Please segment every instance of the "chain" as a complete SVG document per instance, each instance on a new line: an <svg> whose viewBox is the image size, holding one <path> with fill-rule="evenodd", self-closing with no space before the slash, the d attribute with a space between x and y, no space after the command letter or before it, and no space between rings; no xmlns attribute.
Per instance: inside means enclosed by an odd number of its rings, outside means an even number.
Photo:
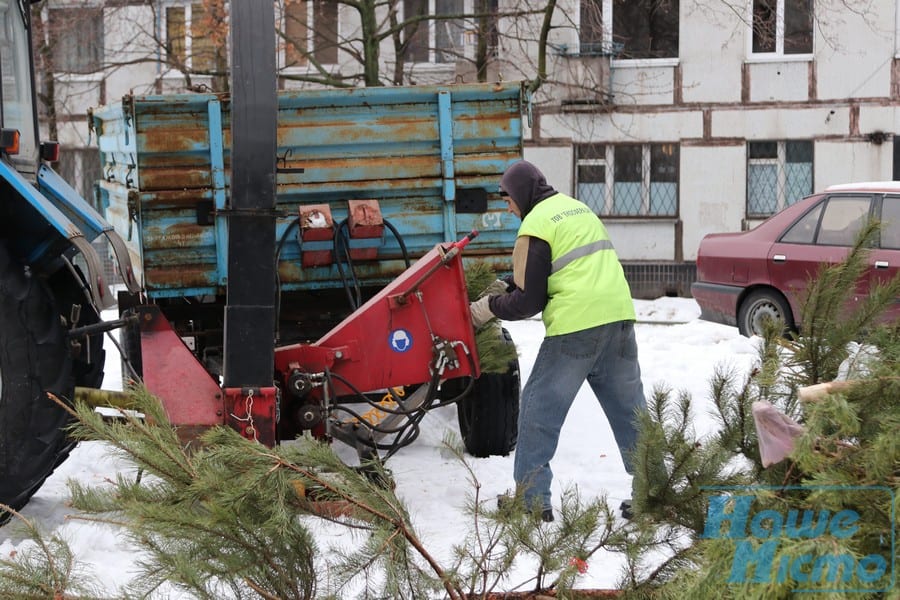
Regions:
<svg viewBox="0 0 900 600"><path fill-rule="evenodd" d="M232 412L231 417L237 421L248 423L245 429L245 433L251 433L254 441L258 441L256 428L255 428L252 411L253 407L253 398L254 392L252 388L248 391L248 395L245 399L245 405L246 417L239 417Z"/></svg>

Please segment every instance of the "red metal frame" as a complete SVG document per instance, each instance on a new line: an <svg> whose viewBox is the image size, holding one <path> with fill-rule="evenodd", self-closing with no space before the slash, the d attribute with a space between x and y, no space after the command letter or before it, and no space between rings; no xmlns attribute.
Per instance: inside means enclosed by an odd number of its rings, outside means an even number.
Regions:
<svg viewBox="0 0 900 600"><path fill-rule="evenodd" d="M435 247L395 280L346 319L313 344L297 344L275 349L275 369L284 382L295 369L307 373L320 373L327 370L340 377L334 379L334 395L346 395L354 392L338 381L342 378L351 383L356 391L365 392L392 387L424 383L432 379L431 367L435 360L432 336L453 342L462 342L455 347L457 365L444 372L442 378L450 378L479 375L478 360L461 257L461 251L474 234L458 242Z"/></svg>
<svg viewBox="0 0 900 600"><path fill-rule="evenodd" d="M434 378L435 342L442 343L445 353L455 353L440 375L442 379L480 375L461 254L473 234L453 244L436 246L399 277L314 344L298 344L275 349L275 374L283 389L287 390L289 376L296 370L312 374L328 371L335 375L333 394L342 395L424 383ZM271 447L278 442L276 415L279 390L275 387L222 389L203 367L155 305L145 305L138 308L141 322L141 347L145 386L162 402L170 421L187 439L207 428L226 423L248 438ZM339 381L343 377L353 389Z"/></svg>
<svg viewBox="0 0 900 600"><path fill-rule="evenodd" d="M223 423L224 408L220 386L203 367L155 305L143 305L137 308L140 320L141 334L141 354L144 386L160 400L171 423L184 430L187 437L203 429Z"/></svg>

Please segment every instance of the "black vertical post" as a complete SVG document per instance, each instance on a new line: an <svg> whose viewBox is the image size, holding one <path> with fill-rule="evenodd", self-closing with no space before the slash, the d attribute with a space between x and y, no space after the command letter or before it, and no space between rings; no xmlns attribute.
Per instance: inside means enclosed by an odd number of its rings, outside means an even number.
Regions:
<svg viewBox="0 0 900 600"><path fill-rule="evenodd" d="M231 115L231 202L229 223L227 299L224 330L224 387L260 388L273 386L274 358L275 284L275 178L277 109L274 4L273 0L236 0L231 3L231 72L232 90Z"/></svg>

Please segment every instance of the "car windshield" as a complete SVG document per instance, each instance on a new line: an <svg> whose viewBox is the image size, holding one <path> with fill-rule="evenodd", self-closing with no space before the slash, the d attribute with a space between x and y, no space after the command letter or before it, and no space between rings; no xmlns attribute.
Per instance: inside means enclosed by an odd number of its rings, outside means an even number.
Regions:
<svg viewBox="0 0 900 600"><path fill-rule="evenodd" d="M2 82L0 89L0 113L3 128L18 129L20 133L20 144L19 155L11 157L19 170L33 171L37 152L37 145L31 74L27 10L21 2L13 0L0 0L0 75Z"/></svg>

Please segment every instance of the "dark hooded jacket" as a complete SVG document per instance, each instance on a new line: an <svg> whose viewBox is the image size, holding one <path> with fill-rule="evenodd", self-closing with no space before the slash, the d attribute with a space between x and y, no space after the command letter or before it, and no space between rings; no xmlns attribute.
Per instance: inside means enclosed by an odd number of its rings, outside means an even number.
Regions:
<svg viewBox="0 0 900 600"><path fill-rule="evenodd" d="M516 287L508 294L495 296L490 299L489 304L492 313L503 320L518 320L530 317L542 311L548 299L548 279L551 273L551 246L544 240L530 236L519 236L513 254L513 281ZM557 190L548 184L543 174L532 164L526 161L519 161L510 166L501 177L500 188L507 193L520 210L523 219L536 204L556 194Z"/></svg>
<svg viewBox="0 0 900 600"><path fill-rule="evenodd" d="M557 193L555 189L547 183L543 174L531 163L523 160L512 164L501 177L500 188L508 194L520 209L522 219L526 216L537 203Z"/></svg>

